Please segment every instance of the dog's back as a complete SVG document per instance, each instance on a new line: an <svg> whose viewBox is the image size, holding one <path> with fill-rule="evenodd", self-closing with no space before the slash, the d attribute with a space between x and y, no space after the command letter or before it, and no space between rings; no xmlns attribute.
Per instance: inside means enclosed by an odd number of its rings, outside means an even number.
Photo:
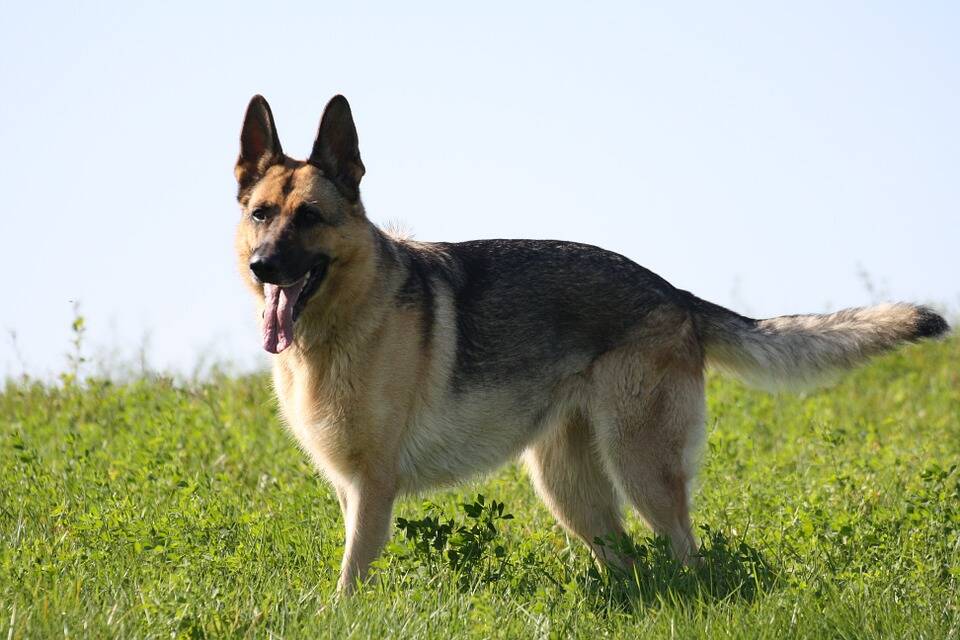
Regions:
<svg viewBox="0 0 960 640"><path fill-rule="evenodd" d="M456 386L507 384L552 370L561 361L584 364L626 340L652 311L664 305L681 306L681 295L665 280L618 254L585 244L545 240L483 240L470 242L433 245L449 258L440 276L450 288L456 314L457 334L457 365L453 379Z"/></svg>

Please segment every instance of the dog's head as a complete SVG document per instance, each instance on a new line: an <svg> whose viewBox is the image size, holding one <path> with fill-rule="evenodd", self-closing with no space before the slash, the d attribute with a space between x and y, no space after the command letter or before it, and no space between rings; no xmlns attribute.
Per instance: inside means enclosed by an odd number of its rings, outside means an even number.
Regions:
<svg viewBox="0 0 960 640"><path fill-rule="evenodd" d="M283 154L270 106L259 94L250 101L242 127L240 153L235 170L239 188L238 199L243 211L236 242L241 269L248 283L256 293L264 296L263 336L265 350L278 354L292 343L294 322L305 313L331 271L350 259L367 224L359 196L359 184L365 170L359 154L357 133L348 101L339 94L329 102L323 114L310 157L305 161L292 160Z"/></svg>

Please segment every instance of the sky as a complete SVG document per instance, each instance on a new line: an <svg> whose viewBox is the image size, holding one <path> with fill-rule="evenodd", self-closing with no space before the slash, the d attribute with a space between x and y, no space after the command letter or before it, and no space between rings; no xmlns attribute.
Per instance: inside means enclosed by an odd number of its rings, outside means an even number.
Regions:
<svg viewBox="0 0 960 640"><path fill-rule="evenodd" d="M244 369L267 366L250 295L241 283L232 244L238 217L233 170L244 109L252 94L263 93L271 103L285 152L297 158L308 155L324 104L337 92L350 99L367 172L360 189L369 216L376 224L396 223L426 241L508 237L577 240L617 251L704 298L758 317L825 310L889 299L929 302L956 313L960 305L960 5L954 2L656 3L323 3L125 3L12 3L0 27L0 177L7 298L0 305L0 376L53 375L65 367L75 302L86 320L85 350L109 366L144 358L151 368L189 373L217 360Z"/></svg>

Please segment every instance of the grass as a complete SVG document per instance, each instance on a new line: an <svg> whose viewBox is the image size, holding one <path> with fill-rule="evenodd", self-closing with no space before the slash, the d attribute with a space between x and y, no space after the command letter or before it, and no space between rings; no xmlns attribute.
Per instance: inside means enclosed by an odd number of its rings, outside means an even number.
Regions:
<svg viewBox="0 0 960 640"><path fill-rule="evenodd" d="M371 580L353 600L337 601L333 595L343 539L338 503L279 424L266 376L214 377L203 383L177 383L157 376L119 384L67 374L56 384L25 380L8 382L0 397L0 633L8 638L95 637L567 637L724 638L728 637L957 638L960 632L960 338L907 348L854 373L833 388L801 397L765 395L713 376L709 385L709 444L694 513L704 545L705 567L695 572L679 568L639 522L631 520L638 574L621 578L596 571L582 545L567 538L535 496L521 469L514 466L466 487L401 502L397 529Z"/></svg>

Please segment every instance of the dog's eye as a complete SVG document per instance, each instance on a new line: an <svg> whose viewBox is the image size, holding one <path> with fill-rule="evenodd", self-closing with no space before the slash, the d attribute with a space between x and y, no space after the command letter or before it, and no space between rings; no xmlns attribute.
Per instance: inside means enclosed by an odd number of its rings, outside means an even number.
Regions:
<svg viewBox="0 0 960 640"><path fill-rule="evenodd" d="M323 222L324 220L322 213L315 206L303 205L296 209L295 216L295 224L301 227L309 227Z"/></svg>
<svg viewBox="0 0 960 640"><path fill-rule="evenodd" d="M251 212L250 215L252 219L258 222L262 222L266 220L269 213L268 208L264 207L258 207Z"/></svg>

